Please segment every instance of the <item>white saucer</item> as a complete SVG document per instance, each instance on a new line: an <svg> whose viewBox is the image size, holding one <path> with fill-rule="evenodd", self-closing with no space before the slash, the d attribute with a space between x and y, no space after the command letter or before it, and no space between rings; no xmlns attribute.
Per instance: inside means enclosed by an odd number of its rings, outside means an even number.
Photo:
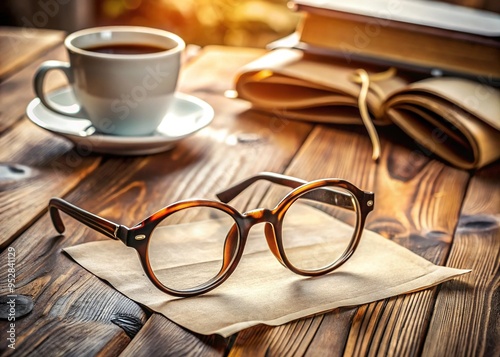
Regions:
<svg viewBox="0 0 500 357"><path fill-rule="evenodd" d="M65 137L83 150L118 155L142 155L158 153L173 148L177 142L193 134L208 125L213 120L214 110L209 104L196 97L180 93L176 93L170 110L154 134L150 136L116 136L97 133L88 119L77 119L54 113L45 107L38 98L33 99L27 107L27 116L34 124L55 134ZM71 88L66 87L48 94L49 99L61 105L70 105L76 103Z"/></svg>

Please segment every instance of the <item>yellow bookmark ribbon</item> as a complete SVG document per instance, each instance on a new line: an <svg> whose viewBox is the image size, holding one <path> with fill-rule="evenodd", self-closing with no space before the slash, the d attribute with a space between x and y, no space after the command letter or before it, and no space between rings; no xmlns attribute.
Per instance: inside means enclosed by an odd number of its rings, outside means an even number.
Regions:
<svg viewBox="0 0 500 357"><path fill-rule="evenodd" d="M358 105L362 121L367 131L373 147L372 159L377 161L380 156L381 146L379 137L369 113L367 102L367 97L369 90L371 90L382 99L384 97L384 93L380 87L374 82L388 79L394 76L396 72L396 68L391 68L384 72L369 75L367 71L363 69L357 69L352 76L352 81L362 85L358 97Z"/></svg>

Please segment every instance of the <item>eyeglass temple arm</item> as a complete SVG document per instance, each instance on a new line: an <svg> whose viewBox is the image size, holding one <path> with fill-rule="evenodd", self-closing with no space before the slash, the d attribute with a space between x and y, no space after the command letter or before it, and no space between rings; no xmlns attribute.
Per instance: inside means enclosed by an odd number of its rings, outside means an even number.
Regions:
<svg viewBox="0 0 500 357"><path fill-rule="evenodd" d="M223 202L227 203L239 195L243 191L255 182L259 180L266 180L274 183L292 188L296 188L307 183L307 181L297 178L280 174L268 172L263 172L251 177L227 189L216 194L217 197ZM351 200L351 196L343 193L326 188L323 188L316 191L311 192L303 196L311 199L331 204L335 203L337 205L351 210L355 209ZM327 193L326 197L320 193Z"/></svg>
<svg viewBox="0 0 500 357"><path fill-rule="evenodd" d="M128 228L117 224L91 213L80 208L60 198L52 198L49 202L49 211L51 218L53 224L58 233L62 233L65 231L65 227L60 215L59 210L60 210L82 223L100 233L115 240L121 240L126 243Z"/></svg>

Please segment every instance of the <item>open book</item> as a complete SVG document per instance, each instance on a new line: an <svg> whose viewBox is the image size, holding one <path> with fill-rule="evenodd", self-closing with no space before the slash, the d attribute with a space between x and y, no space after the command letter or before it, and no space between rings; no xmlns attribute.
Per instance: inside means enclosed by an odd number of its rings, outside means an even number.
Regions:
<svg viewBox="0 0 500 357"><path fill-rule="evenodd" d="M376 147L378 136L370 130L373 125L396 124L419 144L456 166L465 169L472 169L484 166L500 158L500 92L497 88L465 79L449 77L429 78L413 81L393 71L378 73L381 69L364 65L362 70L331 58L309 57L300 50L288 49L275 49L242 68L236 79L235 88L240 98L248 100L257 108L276 113L287 118L327 123L346 124L365 124Z"/></svg>

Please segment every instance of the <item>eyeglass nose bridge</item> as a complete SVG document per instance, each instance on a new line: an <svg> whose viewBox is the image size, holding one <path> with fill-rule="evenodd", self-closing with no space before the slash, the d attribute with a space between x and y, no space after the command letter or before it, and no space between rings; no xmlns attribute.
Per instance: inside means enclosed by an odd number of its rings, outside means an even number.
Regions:
<svg viewBox="0 0 500 357"><path fill-rule="evenodd" d="M276 232L276 214L271 210L264 208L259 208L244 213L243 215L245 218L246 222L248 222L246 226L247 232L255 225L261 223L265 223L264 233L268 246L272 253L275 257L282 265L286 266L283 260L278 247Z"/></svg>

